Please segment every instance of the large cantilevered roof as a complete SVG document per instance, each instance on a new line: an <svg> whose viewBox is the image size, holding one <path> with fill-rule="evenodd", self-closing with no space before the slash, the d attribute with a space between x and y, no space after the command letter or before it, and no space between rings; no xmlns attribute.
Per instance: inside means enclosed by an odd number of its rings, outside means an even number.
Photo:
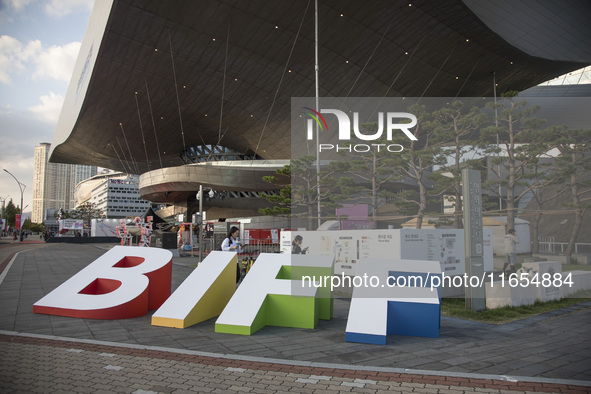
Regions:
<svg viewBox="0 0 591 394"><path fill-rule="evenodd" d="M234 151L257 155L268 160L290 158L290 97L315 96L314 46L314 1L273 0L223 1L96 0L52 145L51 161L93 165L134 173L185 164L181 157L186 148L197 145L221 145ZM524 89L591 63L590 24L578 23L578 16L591 14L591 3L576 1L491 1L484 7L473 1L319 0L318 20L320 96L491 96L493 89L493 72L499 92ZM503 25L498 18L500 8L523 23ZM546 42L551 53L539 49L540 42ZM553 29L535 29L550 22ZM558 2L563 12L555 13Z"/></svg>

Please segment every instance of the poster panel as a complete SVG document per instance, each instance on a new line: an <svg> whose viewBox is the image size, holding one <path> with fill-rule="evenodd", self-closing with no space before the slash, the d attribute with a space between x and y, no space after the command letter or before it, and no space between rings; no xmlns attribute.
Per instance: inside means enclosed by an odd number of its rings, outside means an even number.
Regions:
<svg viewBox="0 0 591 394"><path fill-rule="evenodd" d="M311 231L286 231L281 233L281 241L282 253L291 253L293 241L298 234L302 237L301 250L307 249L306 254L328 255L333 254L335 258L334 274L355 275L358 259L371 258L400 259L431 261L439 261L443 272L447 275L463 275L465 271L465 258L463 234L463 230L453 229L384 229L375 230ZM485 271L492 271L493 267L492 248L492 230L484 229L484 265Z"/></svg>
<svg viewBox="0 0 591 394"><path fill-rule="evenodd" d="M91 219L91 237L97 237L101 236L112 237L116 236L116 227L120 225L120 219Z"/></svg>

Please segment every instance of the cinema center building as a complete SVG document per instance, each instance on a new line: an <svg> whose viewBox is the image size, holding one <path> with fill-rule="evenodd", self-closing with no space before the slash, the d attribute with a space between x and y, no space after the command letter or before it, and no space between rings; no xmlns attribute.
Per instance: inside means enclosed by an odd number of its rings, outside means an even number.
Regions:
<svg viewBox="0 0 591 394"><path fill-rule="evenodd" d="M53 162L92 165L140 175L139 197L152 202L175 204L194 214L198 208L195 195L200 186L225 196L204 202L204 208L212 212L208 217L240 217L258 215L258 209L268 203L258 193L275 192L282 186L266 183L262 178L289 163L291 98L316 96L316 62L318 66L318 95L322 97L489 97L510 90L523 90L591 63L591 26L585 16L591 15L589 2L540 0L535 2L456 0L426 1L377 0L368 2L349 0L319 0L315 24L315 2L282 0L214 1L96 0L53 140L49 159ZM316 26L318 57L316 61Z"/></svg>

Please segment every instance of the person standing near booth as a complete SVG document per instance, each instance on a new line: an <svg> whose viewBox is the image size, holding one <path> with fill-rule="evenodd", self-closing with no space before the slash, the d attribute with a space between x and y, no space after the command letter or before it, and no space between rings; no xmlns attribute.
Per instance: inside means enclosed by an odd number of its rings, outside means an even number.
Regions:
<svg viewBox="0 0 591 394"><path fill-rule="evenodd" d="M222 243L221 248L222 251L229 251L241 253L242 249L240 244L238 240L239 234L239 228L232 226L226 237Z"/></svg>
<svg viewBox="0 0 591 394"><path fill-rule="evenodd" d="M242 253L242 249L240 244L238 240L239 234L239 228L232 226L229 231L226 237L222 243L221 248L222 251ZM236 283L238 283L241 277L240 272L240 268L238 260L237 263Z"/></svg>

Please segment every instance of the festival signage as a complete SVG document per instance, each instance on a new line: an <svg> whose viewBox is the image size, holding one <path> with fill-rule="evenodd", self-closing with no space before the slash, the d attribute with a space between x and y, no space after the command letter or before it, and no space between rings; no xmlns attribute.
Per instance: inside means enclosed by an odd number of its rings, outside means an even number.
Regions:
<svg viewBox="0 0 591 394"><path fill-rule="evenodd" d="M315 328L319 319L331 320L333 312L333 300L331 296L329 286L304 286L301 278L305 275L320 277L331 277L333 256L311 256L276 254L261 254L216 322L215 332L251 335L266 325L301 328Z"/></svg>
<svg viewBox="0 0 591 394"><path fill-rule="evenodd" d="M120 224L120 219L91 219L91 237L116 237L116 227Z"/></svg>
<svg viewBox="0 0 591 394"><path fill-rule="evenodd" d="M66 230L82 230L83 228L83 220L73 219L61 219L63 220L59 220L59 229L61 230L65 229Z"/></svg>
<svg viewBox="0 0 591 394"><path fill-rule="evenodd" d="M236 274L237 254L218 251L212 251L183 282L158 310L152 316L152 325L179 328L185 328L219 315L235 292L236 288L235 278Z"/></svg>
<svg viewBox="0 0 591 394"><path fill-rule="evenodd" d="M97 319L116 319L138 317L147 314L149 309L158 309L170 295L171 283L172 252L163 249L116 246L104 254L33 305L33 312L53 315Z"/></svg>
<svg viewBox="0 0 591 394"><path fill-rule="evenodd" d="M34 304L32 312L62 316L101 319L119 319L143 316L151 309L157 309L152 318L152 325L185 328L219 315L215 325L215 332L251 335L267 325L300 328L316 328L319 319L331 319L333 315L332 289L336 279L341 280L333 271L334 255L308 255L261 254L237 290L235 283L236 252L212 252L170 296L171 282L172 253L165 249L122 246L116 246ZM362 259L358 261L364 272L353 278L355 284L346 331L346 341L383 344L388 334L428 336L438 336L440 309L440 271L438 262L391 259ZM405 284L389 282L391 278L404 278ZM422 281L420 285L409 283L418 278Z"/></svg>
<svg viewBox="0 0 591 394"><path fill-rule="evenodd" d="M360 259L358 268L358 272L363 272L363 277L370 278L369 282L359 286L354 286L346 329L346 341L351 342L378 344L386 345L387 335L404 335L430 337L438 337L440 324L440 298L441 272L438 261L399 260L383 259Z"/></svg>

